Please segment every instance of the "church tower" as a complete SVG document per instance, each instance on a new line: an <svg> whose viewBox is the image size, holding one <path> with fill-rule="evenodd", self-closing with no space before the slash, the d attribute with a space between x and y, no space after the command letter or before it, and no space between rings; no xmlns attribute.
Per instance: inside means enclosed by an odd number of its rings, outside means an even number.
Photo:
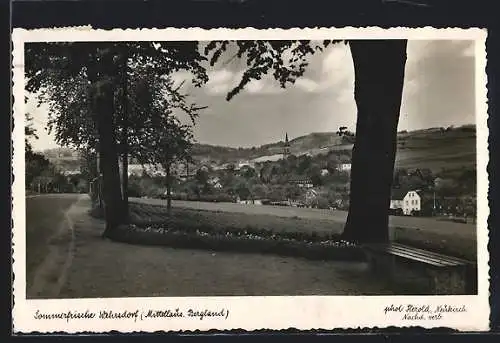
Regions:
<svg viewBox="0 0 500 343"><path fill-rule="evenodd" d="M290 154L290 146L287 133L286 133L284 146L283 149L283 159L287 159Z"/></svg>

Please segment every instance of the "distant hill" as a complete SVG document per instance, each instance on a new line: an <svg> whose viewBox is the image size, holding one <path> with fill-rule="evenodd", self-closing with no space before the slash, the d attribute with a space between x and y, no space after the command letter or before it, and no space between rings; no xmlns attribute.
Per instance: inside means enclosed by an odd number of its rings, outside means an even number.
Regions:
<svg viewBox="0 0 500 343"><path fill-rule="evenodd" d="M398 134L398 149L396 159L396 163L397 167L412 168L420 168L425 167L435 171L439 171L443 168L451 169L455 169L463 167L474 167L476 163L476 129L475 125L466 125L461 127L444 129L442 128L434 128Z"/></svg>
<svg viewBox="0 0 500 343"><path fill-rule="evenodd" d="M266 144L258 147L246 148L237 148L218 146L214 146L206 144L195 144L193 151L194 157L198 159L227 162L241 160L251 160L256 159L261 161L268 156L272 160L276 159L279 154L283 152L284 141L280 141L274 143ZM352 143L344 138L339 136L333 132L322 132L318 133L314 133L294 138L289 141L291 154L300 155L308 153L315 154L332 149L348 149L352 148Z"/></svg>
<svg viewBox="0 0 500 343"><path fill-rule="evenodd" d="M79 155L77 151L70 148L60 147L58 148L47 149L41 152L49 161L55 165L58 170L63 171L76 171L80 169L80 164Z"/></svg>
<svg viewBox="0 0 500 343"><path fill-rule="evenodd" d="M404 168L421 168L425 167L437 171L443 168L458 168L463 166L468 167L475 165L476 161L476 130L475 125L465 125L460 127L438 128L431 128L412 131L404 131L398 132L398 140L397 167ZM242 160L255 160L255 162L261 162L265 160L274 160L279 159L285 142L281 141L251 148L238 148L215 146L204 144L194 144L194 157L198 160L221 162L228 162ZM296 155L309 154L314 155L327 152L331 150L352 150L352 142L349 137L340 137L334 132L318 132L290 139L290 147L291 153Z"/></svg>
<svg viewBox="0 0 500 343"><path fill-rule="evenodd" d="M400 168L428 168L434 171L439 171L443 168L450 169L475 166L476 160L476 125L465 125L460 127L438 128L431 128L412 131L398 131L398 150L396 160L396 166ZM195 144L193 150L193 157L200 162L207 162L211 161L218 163L236 162L242 160L254 160L254 162L262 162L266 160L276 160L281 158L284 141L280 141L251 148L239 148L219 146L204 144ZM297 155L309 154L313 155L327 153L331 150L352 150L352 137L340 137L334 132L318 132L290 139L290 150L292 154ZM56 148L43 151L44 155L63 169L75 169L79 167L78 154L74 150L67 148Z"/></svg>

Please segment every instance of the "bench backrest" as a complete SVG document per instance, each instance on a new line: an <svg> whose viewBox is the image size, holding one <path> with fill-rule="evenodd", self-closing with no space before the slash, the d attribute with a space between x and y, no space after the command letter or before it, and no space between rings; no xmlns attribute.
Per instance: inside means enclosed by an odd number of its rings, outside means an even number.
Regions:
<svg viewBox="0 0 500 343"><path fill-rule="evenodd" d="M474 264L472 262L462 259L437 253L432 252L425 250L411 247L396 243L391 243L387 244L383 244L369 245L365 246L366 249L398 256L428 264L438 267L447 267L470 266Z"/></svg>

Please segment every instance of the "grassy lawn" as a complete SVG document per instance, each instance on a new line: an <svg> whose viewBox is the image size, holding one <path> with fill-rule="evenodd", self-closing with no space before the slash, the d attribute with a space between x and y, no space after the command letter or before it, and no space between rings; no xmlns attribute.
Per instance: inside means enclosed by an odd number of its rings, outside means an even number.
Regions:
<svg viewBox="0 0 500 343"><path fill-rule="evenodd" d="M324 219L302 218L297 216L291 217L286 217L262 214L250 214L231 212L199 210L175 207L172 210L172 216L170 220L173 225L186 226L192 228L209 228L214 231L249 230L264 230L276 233L283 232L301 232L309 235L313 234L326 237L341 234L343 229L343 223L331 220ZM460 229L462 224L456 224L457 229L454 233L448 230L441 232L435 230L431 231L409 228L398 227L394 228L397 241L417 247L431 250L465 258L473 261L477 259L475 232ZM166 206L145 204L131 203L131 220L146 220L155 223L165 222L167 218Z"/></svg>
<svg viewBox="0 0 500 343"><path fill-rule="evenodd" d="M188 227L206 227L216 231L253 229L269 231L277 233L282 232L301 232L308 233L315 232L320 236L341 233L343 229L343 224L323 219L318 219L302 218L297 216L291 217L286 217L262 214L248 214L233 212L199 210L174 207L171 213L171 222ZM154 222L165 222L168 218L166 207L157 205L136 204L132 203L130 209L132 219L140 221L143 220Z"/></svg>
<svg viewBox="0 0 500 343"><path fill-rule="evenodd" d="M26 273L27 289L32 285L34 276L36 270L44 260L49 250L49 246L55 242L59 228L64 219L64 214L75 201L75 197L68 196L54 197L50 198L44 196L40 197L26 198Z"/></svg>

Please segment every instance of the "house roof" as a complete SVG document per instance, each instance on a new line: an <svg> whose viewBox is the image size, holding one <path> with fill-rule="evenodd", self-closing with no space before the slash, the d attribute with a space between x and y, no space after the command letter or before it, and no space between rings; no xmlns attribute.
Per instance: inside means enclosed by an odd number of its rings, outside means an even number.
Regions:
<svg viewBox="0 0 500 343"><path fill-rule="evenodd" d="M391 200L403 200L407 193L411 191L418 193L418 190L414 189L402 188L392 188L391 193Z"/></svg>
<svg viewBox="0 0 500 343"><path fill-rule="evenodd" d="M290 177L289 182L296 183L312 183L312 180L310 178L300 177L298 178L291 178Z"/></svg>

